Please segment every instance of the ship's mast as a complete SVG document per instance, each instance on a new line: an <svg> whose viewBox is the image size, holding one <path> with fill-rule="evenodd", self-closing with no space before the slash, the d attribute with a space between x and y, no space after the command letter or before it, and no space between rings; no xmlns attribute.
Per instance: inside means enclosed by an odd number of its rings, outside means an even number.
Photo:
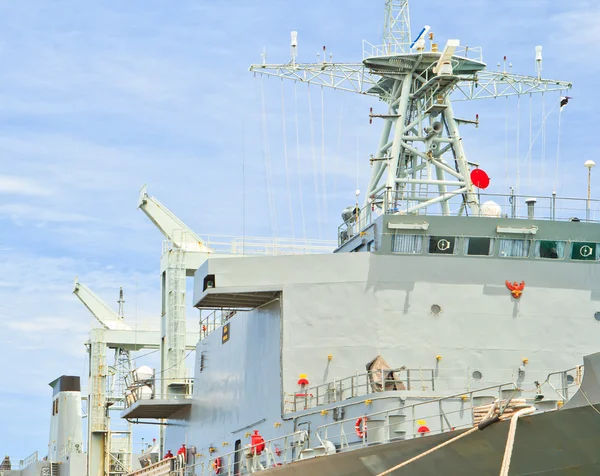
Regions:
<svg viewBox="0 0 600 476"><path fill-rule="evenodd" d="M388 46L389 50L399 53L409 52L411 41L409 6L408 0L385 0L385 6L386 12L384 25L383 44Z"/></svg>
<svg viewBox="0 0 600 476"><path fill-rule="evenodd" d="M460 47L459 40L449 40L440 52L432 34L428 37L429 26L423 29L415 41L411 43L409 8L409 0L385 0L386 11L383 45L374 45L363 41L363 63L330 63L324 55L319 63L303 64L296 62L297 32L292 34L293 60L285 64L257 64L250 67L253 72L377 97L386 104L387 109L384 114L371 114L371 118L383 119L383 127L379 145L371 160L373 165L360 219L367 220L375 207L387 213L415 214L425 212L429 206L440 203L442 215L450 215L450 200L458 196L462 197L460 210L477 214L479 210L478 197L470 178L470 165L465 152L459 126L462 122L476 124L477 120L462 120L455 117L450 96L455 101L512 96L565 90L571 88L571 83L515 74L504 71L493 72L485 70L480 48ZM541 49L536 57L541 62Z"/></svg>

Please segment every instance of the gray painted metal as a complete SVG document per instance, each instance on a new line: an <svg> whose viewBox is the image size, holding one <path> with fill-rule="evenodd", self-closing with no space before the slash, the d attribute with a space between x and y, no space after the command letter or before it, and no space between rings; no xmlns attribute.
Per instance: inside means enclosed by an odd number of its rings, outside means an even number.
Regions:
<svg viewBox="0 0 600 476"><path fill-rule="evenodd" d="M180 412L167 429L167 447L176 448L182 443L195 446L203 458L231 452L237 439L247 445L249 432L257 428L265 439L287 435L299 429L308 429L314 441L316 427L333 422L336 404L288 414L284 402L299 391L298 375L306 374L311 386L332 382L361 372L376 355L383 355L392 367L433 368L435 373L435 393L431 388L378 395L367 409L364 398L344 402L346 418L356 418L368 412L395 408L401 401L414 402L512 381L533 397L535 380L543 382L551 372L580 365L583 357L598 350L600 324L593 316L600 308L600 269L595 262L527 258L515 259L492 256L464 256L462 238L470 236L488 237L517 236L498 232L498 228L538 227L531 239L600 240L599 226L583 223L512 220L503 218L382 216L362 235L349 240L339 252L373 241L372 253L263 257L242 257L226 260L208 259L195 274L194 305L204 307L206 303L237 306L230 296L278 292L276 300L250 311L238 311L228 320L230 339L223 345L219 329L202 338L197 347L194 394L191 409ZM470 469L448 474L497 474L507 427L498 425L439 455L412 474L439 474L439 468L457 460L462 465L476 457ZM317 463L321 474L372 474L357 466L357 458L393 454L382 461L390 465L425 450L448 436L442 434L324 458L325 462L302 462L275 471L309 471ZM399 231L388 225L428 222L427 230L406 233L457 237L457 255L429 255L424 247L422 254L406 255L391 253L392 235ZM589 408L535 420L541 422L528 437L533 439L559 424L572 431L590 416ZM547 467L534 462L546 460L547 447L536 442L524 445L538 455L522 469ZM504 281L526 281L521 299L514 299ZM585 447L561 461L567 464L578 459L585 465ZM573 447L573 440L560 433L555 444ZM204 290L204 277L215 275L215 287ZM517 450L514 464L527 455ZM332 466L330 461L340 461L340 467Z"/></svg>

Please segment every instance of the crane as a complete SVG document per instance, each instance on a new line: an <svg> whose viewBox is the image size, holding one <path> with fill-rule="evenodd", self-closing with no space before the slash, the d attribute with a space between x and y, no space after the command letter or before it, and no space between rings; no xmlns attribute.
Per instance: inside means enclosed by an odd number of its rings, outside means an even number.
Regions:
<svg viewBox="0 0 600 476"><path fill-rule="evenodd" d="M114 312L107 304L76 277L73 292L96 319L102 328L92 329L87 346L90 358L88 389L88 468L90 476L121 476L130 472L132 461L132 434L131 423L123 430L115 430L110 427L109 411L122 410L126 407L125 397L126 377L131 373L131 364L130 351L151 347L158 347L159 338L157 332L146 331L142 333L138 333L124 322L123 307L124 303L122 287L119 294L119 313ZM114 363L112 367L108 366L106 356L108 349L114 350Z"/></svg>
<svg viewBox="0 0 600 476"><path fill-rule="evenodd" d="M186 225L173 213L155 198L148 195L146 189L146 184L141 188L138 202L138 206L157 227L169 242L175 247L190 251L207 252L211 251L202 239Z"/></svg>

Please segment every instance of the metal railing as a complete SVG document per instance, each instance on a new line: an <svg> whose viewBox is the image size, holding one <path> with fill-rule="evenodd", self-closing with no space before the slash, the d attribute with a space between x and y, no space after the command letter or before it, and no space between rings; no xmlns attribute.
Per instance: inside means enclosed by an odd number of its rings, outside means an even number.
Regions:
<svg viewBox="0 0 600 476"><path fill-rule="evenodd" d="M538 393L542 394L544 386L547 385L560 397L562 401L566 403L574 394L579 388L583 378L584 366L580 365L567 370L550 373L544 383L538 385Z"/></svg>
<svg viewBox="0 0 600 476"><path fill-rule="evenodd" d="M164 399L169 400L181 400L190 399L193 394L193 385L194 379L158 379L154 377L147 379L139 380L129 385L126 391L126 408L128 408L136 402L142 400ZM160 383L169 381L169 386L173 386L173 384L177 384L182 390L178 393L171 393L162 397L160 391L162 387Z"/></svg>
<svg viewBox="0 0 600 476"><path fill-rule="evenodd" d="M396 439L408 439L473 427L474 417L473 410L481 406L492 403L496 400L503 402L509 401L520 389L512 382L503 384L492 386L440 398L427 400L409 405L402 405L392 409L366 413L361 418L365 419L364 423L367 428L360 437L356 431L357 419L353 418L342 420L319 426L316 430L316 434L320 441L331 441L339 451L346 451L373 444L387 443Z"/></svg>
<svg viewBox="0 0 600 476"><path fill-rule="evenodd" d="M236 314L236 310L223 309L219 309L212 312L200 320L200 335L199 339L201 340L205 338L210 334L221 327L232 317Z"/></svg>
<svg viewBox="0 0 600 476"><path fill-rule="evenodd" d="M25 458L19 461L18 470L22 470L35 463L39 460L39 456L37 451L36 451Z"/></svg>
<svg viewBox="0 0 600 476"><path fill-rule="evenodd" d="M199 235L205 246L209 248L211 253L222 254L247 255L264 255L271 256L297 254L329 253L335 249L336 245L335 241L323 240L297 239L258 237L243 237L228 235ZM184 235L179 241L183 243L182 248L188 251L202 251L206 249L199 243L189 239ZM173 241L165 240L162 247L163 253L176 247Z"/></svg>
<svg viewBox="0 0 600 476"><path fill-rule="evenodd" d="M557 221L575 221L595 223L600 223L600 200L592 199L565 197L560 197L555 194L548 196L479 193L478 198L481 205L479 212L476 216ZM386 215L439 216L443 215L438 204L432 204L425 208L406 213L419 203L439 197L439 192L422 192L415 196L410 196L405 192L390 191L384 190L377 194L373 200L373 204L361 209L338 227L338 246L368 227L377 215ZM457 195L456 199L450 202L451 216L473 216L472 212L463 210L461 195ZM495 206L485 205L488 201L494 202Z"/></svg>
<svg viewBox="0 0 600 476"><path fill-rule="evenodd" d="M302 388L297 392L287 396L284 402L284 406L286 413L304 410L378 392L389 391L408 391L412 390L435 391L435 369L408 369L403 367L396 369L375 370L337 380L323 384L306 388Z"/></svg>
<svg viewBox="0 0 600 476"><path fill-rule="evenodd" d="M306 448L309 441L309 435L307 431L301 430L290 434L264 441L265 448L260 454L254 455L253 447L249 444L238 450L223 454L214 454L196 463L186 467L186 475L202 476L218 474L224 476L230 476L253 473L259 471L297 461L300 457L301 451ZM214 472L216 467L220 468L218 473ZM248 438L250 433L245 434Z"/></svg>

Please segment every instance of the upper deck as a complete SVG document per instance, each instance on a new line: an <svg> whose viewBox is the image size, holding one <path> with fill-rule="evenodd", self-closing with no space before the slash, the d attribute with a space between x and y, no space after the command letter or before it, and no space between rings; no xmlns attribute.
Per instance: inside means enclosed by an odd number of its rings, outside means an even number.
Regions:
<svg viewBox="0 0 600 476"><path fill-rule="evenodd" d="M476 216L460 215L442 216L429 210L407 215L398 210L398 201L393 208L384 196L378 197L381 208L365 209L356 212L338 228L338 252L371 251L375 252L414 255L426 254L435 255L528 259L569 260L591 263L600 260L600 223L596 215L600 207L600 200L548 197L527 197L491 195L481 195L482 211Z"/></svg>

